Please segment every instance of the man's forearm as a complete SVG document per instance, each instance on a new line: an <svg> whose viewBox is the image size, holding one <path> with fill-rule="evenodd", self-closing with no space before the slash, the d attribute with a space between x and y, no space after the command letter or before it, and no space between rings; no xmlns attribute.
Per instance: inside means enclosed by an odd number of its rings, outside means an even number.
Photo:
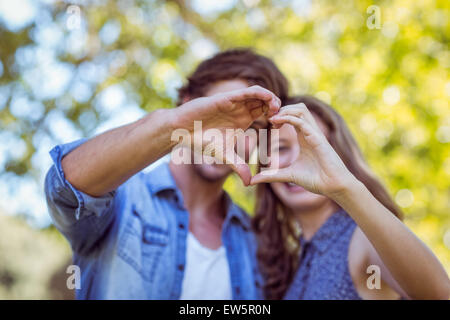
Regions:
<svg viewBox="0 0 450 320"><path fill-rule="evenodd" d="M448 299L449 293L449 284L447 275L439 261L427 247L398 219L375 198L361 182L355 182L352 187L348 187L348 191L334 199L341 207L349 213L365 234L375 249L381 260L401 287L412 299Z"/></svg>
<svg viewBox="0 0 450 320"><path fill-rule="evenodd" d="M136 122L108 131L93 138L72 151L62 159L62 166L67 180L76 188L92 196L100 196L116 188L132 176L170 151L174 144L170 139L173 127L174 109L162 109L151 113Z"/></svg>

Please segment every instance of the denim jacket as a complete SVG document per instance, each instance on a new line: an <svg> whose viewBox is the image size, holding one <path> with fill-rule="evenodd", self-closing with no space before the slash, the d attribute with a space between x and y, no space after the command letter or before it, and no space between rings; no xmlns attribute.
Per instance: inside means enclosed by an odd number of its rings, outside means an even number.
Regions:
<svg viewBox="0 0 450 320"><path fill-rule="evenodd" d="M167 163L163 163L147 173L141 172L135 175L115 190L101 197L93 197L78 190L65 179L61 164L62 157L86 141L82 139L71 143L57 146L49 151L54 163L48 172L45 181L45 190L48 207L55 225L70 242L73 252L73 263L81 269L81 288L76 289L76 298L81 299L176 299L180 297L186 259L186 249L189 215L183 204L182 194L176 186ZM251 231L249 218L246 213L231 201L227 194L227 212L222 231L222 241L225 246L229 265L233 299L262 299L262 280L257 268L256 253L256 241Z"/></svg>

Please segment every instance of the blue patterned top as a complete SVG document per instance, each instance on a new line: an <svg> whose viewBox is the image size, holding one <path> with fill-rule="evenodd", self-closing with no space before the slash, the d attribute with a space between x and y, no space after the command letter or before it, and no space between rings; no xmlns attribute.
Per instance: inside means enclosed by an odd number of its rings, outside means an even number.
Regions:
<svg viewBox="0 0 450 320"><path fill-rule="evenodd" d="M315 234L310 241L306 241L301 237L300 244L302 249L300 264L292 283L289 288L284 298L288 300L357 300L361 299L356 290L353 284L348 265L348 253L350 241L355 230L356 224L352 218L343 210L339 210L328 219Z"/></svg>

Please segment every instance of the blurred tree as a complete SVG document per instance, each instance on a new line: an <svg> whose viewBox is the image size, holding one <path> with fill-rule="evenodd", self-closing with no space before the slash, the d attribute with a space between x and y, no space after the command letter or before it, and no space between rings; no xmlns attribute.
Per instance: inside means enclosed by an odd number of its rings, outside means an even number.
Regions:
<svg viewBox="0 0 450 320"><path fill-rule="evenodd" d="M72 260L69 245L62 240L62 236L55 230L34 230L23 221L19 219L0 215L0 299L71 299L74 295L73 291L67 289L66 282L68 275L65 270Z"/></svg>

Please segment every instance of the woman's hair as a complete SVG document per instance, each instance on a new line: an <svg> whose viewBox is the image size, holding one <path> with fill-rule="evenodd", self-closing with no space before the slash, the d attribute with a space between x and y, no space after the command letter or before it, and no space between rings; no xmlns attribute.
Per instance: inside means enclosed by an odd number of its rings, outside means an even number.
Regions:
<svg viewBox="0 0 450 320"><path fill-rule="evenodd" d="M258 185L257 190L256 212L253 221L253 227L258 239L258 258L261 270L265 280L264 291L267 299L281 299L285 293L294 276L300 258L299 237L299 231L288 208L284 206L272 190L270 184L263 183ZM310 111L321 119L329 130L328 141L353 175L366 186L373 196L395 215L402 220L402 212L390 196L385 188L370 170L358 146L349 129L340 115L331 107L325 103L311 96L297 96L286 99L285 105L304 103Z"/></svg>

